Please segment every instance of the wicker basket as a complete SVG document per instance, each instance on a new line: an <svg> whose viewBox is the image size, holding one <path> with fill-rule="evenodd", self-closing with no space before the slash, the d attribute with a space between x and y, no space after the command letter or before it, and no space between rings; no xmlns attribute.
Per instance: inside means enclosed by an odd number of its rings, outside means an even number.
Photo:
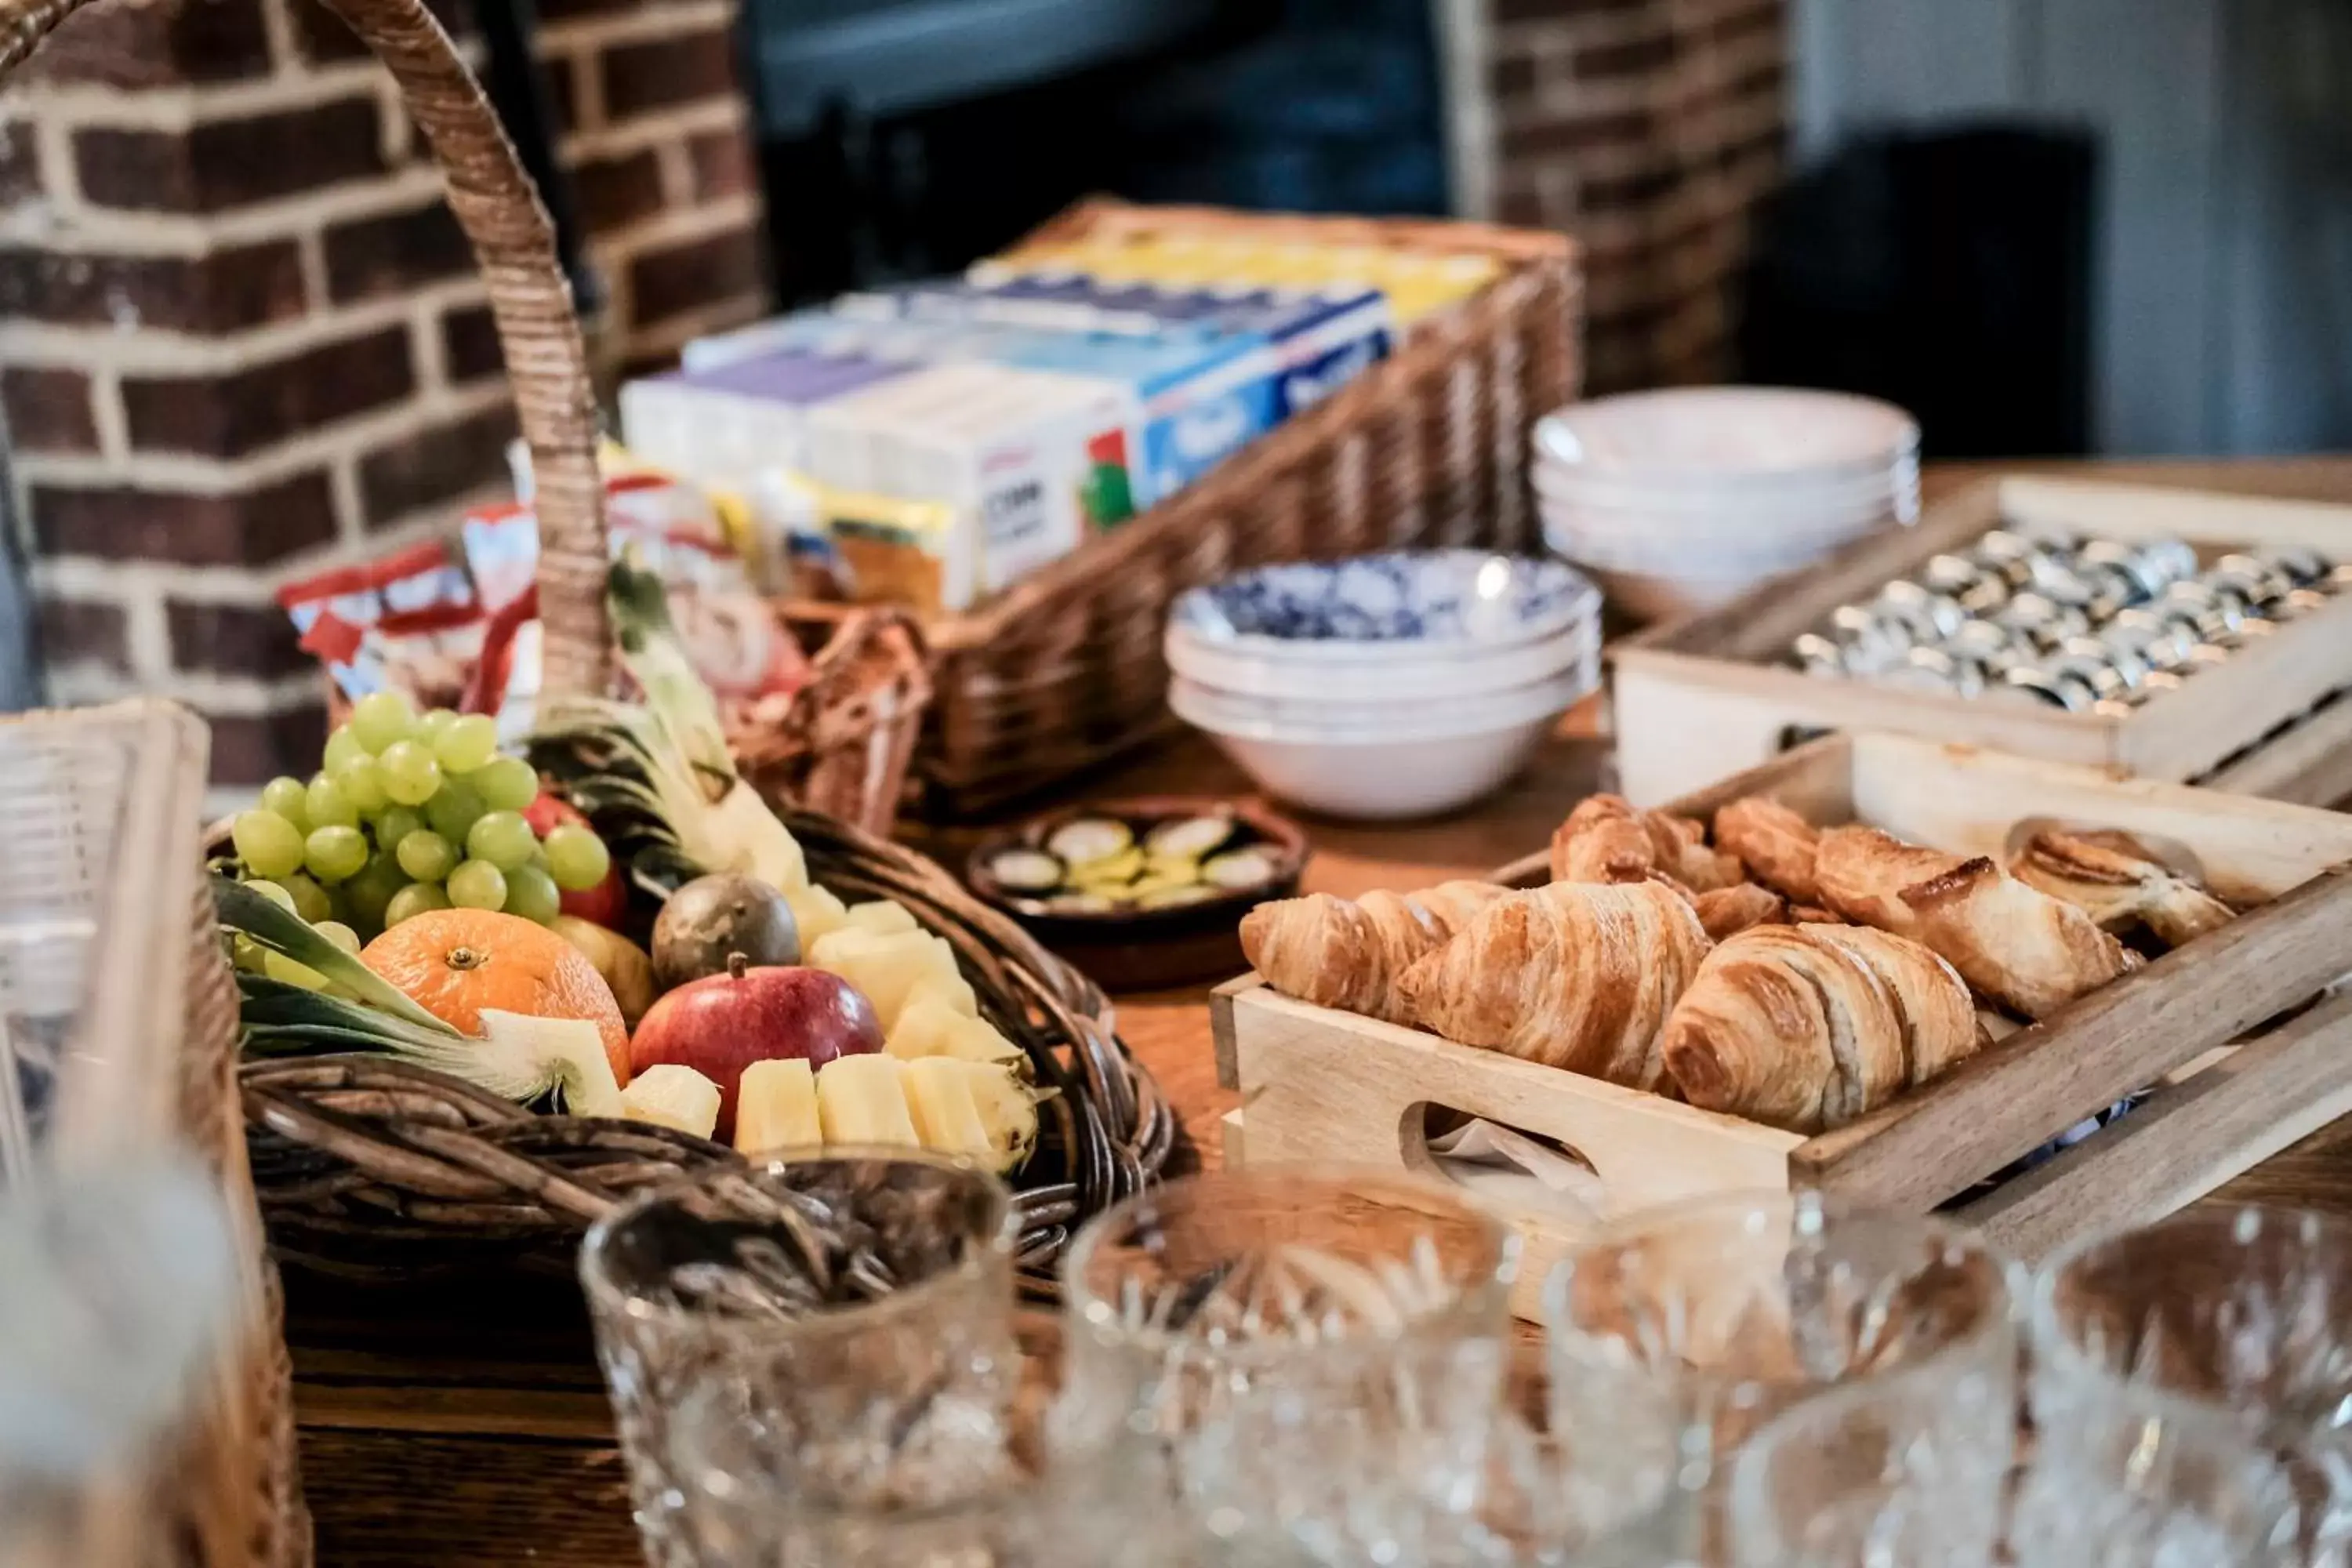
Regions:
<svg viewBox="0 0 2352 1568"><path fill-rule="evenodd" d="M1422 323L1401 351L1310 412L1286 424L1181 493L972 613L932 626L934 700L916 765L932 811L944 816L975 813L1047 786L1150 739L1169 725L1161 634L1169 606L1181 593L1237 569L1273 561L1332 557L1402 545L1475 544L1524 550L1538 539L1527 483L1528 430L1536 417L1570 398L1579 380L1575 329L1579 295L1573 247L1565 237L1459 223L1254 216L1196 208L1150 208L1094 200L1062 216L1038 237L1049 240L1164 234L1361 246L1496 258L1502 275L1466 304Z"/></svg>
<svg viewBox="0 0 2352 1568"><path fill-rule="evenodd" d="M10 1074L47 1081L37 1152L69 1183L75 1170L111 1166L177 1142L205 1160L221 1182L240 1241L244 1328L200 1381L190 1421L145 1476L110 1478L81 1506L77 1543L59 1561L215 1568L298 1568L311 1557L296 1465L289 1365L280 1332L276 1278L262 1251L234 1077L239 1041L237 999L199 869L197 833L206 772L206 732L194 715L164 702L135 702L74 712L27 715L0 722L0 784L10 803L0 840L11 873L0 889L0 921L14 936L0 957L0 1005L28 1020L0 1054ZM29 1021L70 1017L56 1058L35 1058L49 1034Z"/></svg>
<svg viewBox="0 0 2352 1568"><path fill-rule="evenodd" d="M378 1057L343 1055L249 1063L241 1074L255 1179L273 1246L282 1258L343 1277L390 1280L436 1272L529 1268L570 1276L584 1228L634 1190L703 1167L741 1163L732 1150L697 1137L646 1124L537 1115L441 1074ZM1177 1124L1155 1085L1115 1037L1109 1002L1092 983L1041 949L1016 924L974 900L938 864L828 817L789 810L782 816L805 850L812 877L848 898L893 898L953 945L987 1019L1029 1053L1040 1084L1059 1091L1044 1103L1038 1148L1015 1182L1023 1224L1020 1261L1032 1291L1051 1292L1053 1265L1076 1222L1135 1192L1166 1165Z"/></svg>

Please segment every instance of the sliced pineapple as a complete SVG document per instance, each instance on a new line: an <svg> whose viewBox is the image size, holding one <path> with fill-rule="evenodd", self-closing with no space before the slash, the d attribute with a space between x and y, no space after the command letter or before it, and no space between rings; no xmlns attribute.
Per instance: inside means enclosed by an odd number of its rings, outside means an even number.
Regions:
<svg viewBox="0 0 2352 1568"><path fill-rule="evenodd" d="M955 1005L926 981L910 994L884 1047L891 1056L908 1060L936 1057L958 1058L1026 1068L1027 1055L992 1026Z"/></svg>
<svg viewBox="0 0 2352 1568"><path fill-rule="evenodd" d="M734 1147L745 1154L820 1146L824 1141L818 1095L814 1069L804 1058L760 1061L746 1067L739 1081Z"/></svg>
<svg viewBox="0 0 2352 1568"><path fill-rule="evenodd" d="M896 900L877 900L849 906L845 914L845 923L851 928L867 931L878 934L890 934L921 930L913 914Z"/></svg>
<svg viewBox="0 0 2352 1568"><path fill-rule="evenodd" d="M971 1065L945 1056L898 1062L909 1110L922 1146L931 1152L961 1155L992 1163L995 1149L988 1126L983 1122L970 1079L962 1069Z"/></svg>
<svg viewBox="0 0 2352 1568"><path fill-rule="evenodd" d="M846 924L847 910L839 898L823 886L812 883L803 887L782 889L782 895L793 916L803 954L807 954L816 942Z"/></svg>
<svg viewBox="0 0 2352 1568"><path fill-rule="evenodd" d="M953 995L959 988L969 991L956 967L953 950L945 941L919 931L882 933L846 926L822 938L804 952L804 962L846 980L869 1000L886 1034L894 1026L914 987L929 980Z"/></svg>
<svg viewBox="0 0 2352 1568"><path fill-rule="evenodd" d="M592 1021L550 1017L485 1008L478 1013L485 1040L475 1055L468 1079L513 1100L528 1101L551 1091L559 1095L568 1114L594 1118L615 1118L626 1115L622 1091L600 1031Z"/></svg>
<svg viewBox="0 0 2352 1568"><path fill-rule="evenodd" d="M990 1139L990 1152L985 1158L999 1173L1011 1173L1026 1162L1034 1148L1039 1130L1038 1095L1013 1073L996 1064L950 1059L948 1064L961 1073L971 1087L976 1110Z"/></svg>
<svg viewBox="0 0 2352 1568"><path fill-rule="evenodd" d="M815 1082L824 1143L921 1147L908 1105L898 1060L878 1053L837 1058L816 1072Z"/></svg>
<svg viewBox="0 0 2352 1568"><path fill-rule="evenodd" d="M662 1125L705 1139L713 1135L721 1105L721 1092L711 1079L690 1067L674 1063L656 1065L635 1076L619 1093L623 1114L628 1119Z"/></svg>

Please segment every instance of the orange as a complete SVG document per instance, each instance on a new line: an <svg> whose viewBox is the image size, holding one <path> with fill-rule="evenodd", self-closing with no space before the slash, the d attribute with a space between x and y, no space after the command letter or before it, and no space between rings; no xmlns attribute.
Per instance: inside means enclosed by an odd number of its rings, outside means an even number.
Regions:
<svg viewBox="0 0 2352 1568"><path fill-rule="evenodd" d="M486 1009L541 1016L586 1019L597 1026L618 1083L628 1081L630 1058L626 1025L614 994L592 962L560 934L520 917L457 907L415 916L387 930L367 945L359 956L367 967L440 1019L469 1036L481 1035L480 1012Z"/></svg>

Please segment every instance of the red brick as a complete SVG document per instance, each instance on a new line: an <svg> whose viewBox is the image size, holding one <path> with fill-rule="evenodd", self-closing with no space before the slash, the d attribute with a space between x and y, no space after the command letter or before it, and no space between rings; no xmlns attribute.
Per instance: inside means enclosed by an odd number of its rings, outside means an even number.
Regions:
<svg viewBox="0 0 2352 1568"><path fill-rule="evenodd" d="M510 405L501 404L449 424L429 428L362 458L358 475L363 517L370 526L381 526L424 508L453 500L504 472L506 447L516 432L516 416Z"/></svg>
<svg viewBox="0 0 2352 1568"><path fill-rule="evenodd" d="M1572 58L1574 76L1582 80L1617 79L1657 71L1672 64L1676 58L1676 45L1672 34L1663 31L1649 36L1630 37L1612 43L1594 43L1576 50Z"/></svg>
<svg viewBox="0 0 2352 1568"><path fill-rule="evenodd" d="M1542 227L1545 222L1544 204L1539 194L1532 189L1521 188L1504 192L1498 196L1496 212L1496 218L1504 224L1530 227Z"/></svg>
<svg viewBox="0 0 2352 1568"><path fill-rule="evenodd" d="M503 372L503 357L492 314L488 305L471 305L453 309L445 315L442 324L442 349L448 381L460 384Z"/></svg>
<svg viewBox="0 0 2352 1568"><path fill-rule="evenodd" d="M0 406L5 406L7 448L23 452L86 453L98 451L99 438L93 414L91 380L86 374L69 369L9 368L0 374Z"/></svg>
<svg viewBox="0 0 2352 1568"><path fill-rule="evenodd" d="M324 232L323 247L329 292L333 302L342 303L401 293L470 271L475 264L471 249L449 206L437 195L409 210L336 224Z"/></svg>
<svg viewBox="0 0 2352 1568"><path fill-rule="evenodd" d="M336 532L331 486L323 469L300 474L250 491L217 495L123 487L88 489L39 484L31 489L30 509L35 539L40 554L153 560L189 565L260 566L331 540Z"/></svg>
<svg viewBox="0 0 2352 1568"><path fill-rule="evenodd" d="M74 134L74 156L84 195L95 205L129 209L213 213L385 172L375 99L357 96L320 105L204 122L186 132L88 128Z"/></svg>
<svg viewBox="0 0 2352 1568"><path fill-rule="evenodd" d="M605 15L635 9L643 0L541 0L536 8L538 16L543 24L568 21L586 16Z"/></svg>
<svg viewBox="0 0 2352 1568"><path fill-rule="evenodd" d="M284 0L293 26L294 39L304 57L316 64L362 58L369 51L341 19L320 0ZM472 8L462 0L426 0L426 8L436 16L453 37L464 39L476 30Z"/></svg>
<svg viewBox="0 0 2352 1568"><path fill-rule="evenodd" d="M258 786L281 774L306 776L314 771L326 737L327 726L323 700L301 704L270 715L206 714L211 735L211 779L216 785Z"/></svg>
<svg viewBox="0 0 2352 1568"><path fill-rule="evenodd" d="M757 189L757 175L751 142L745 132L732 129L705 132L691 138L688 148L695 176L695 193L698 199L706 200L745 194Z"/></svg>
<svg viewBox="0 0 2352 1568"><path fill-rule="evenodd" d="M762 280L758 233L748 228L716 235L640 254L630 265L630 294L635 327L641 328L691 310L741 296L757 289Z"/></svg>
<svg viewBox="0 0 2352 1568"><path fill-rule="evenodd" d="M651 150L640 150L633 153L585 161L573 167L572 175L582 220L592 233L614 231L662 209L664 199L658 159Z"/></svg>
<svg viewBox="0 0 2352 1568"><path fill-rule="evenodd" d="M16 121L0 127L0 205L12 205L41 195L43 188L34 127L26 121Z"/></svg>
<svg viewBox="0 0 2352 1568"><path fill-rule="evenodd" d="M550 113L558 132L566 134L578 128L576 79L572 62L563 60L543 61L543 79L548 93Z"/></svg>
<svg viewBox="0 0 2352 1568"><path fill-rule="evenodd" d="M1538 78L1538 61L1529 55L1510 55L1492 60L1489 67L1490 89L1495 97L1505 100L1532 94Z"/></svg>
<svg viewBox="0 0 2352 1568"><path fill-rule="evenodd" d="M129 88L230 81L268 74L270 59L261 0L186 0L173 4L148 2L93 6L68 18L22 68L29 74L61 81L79 81Z"/></svg>
<svg viewBox="0 0 2352 1568"><path fill-rule="evenodd" d="M730 95L736 89L733 36L722 26L694 34L613 47L602 58L604 102L608 120L617 122L638 113Z"/></svg>
<svg viewBox="0 0 2352 1568"><path fill-rule="evenodd" d="M1493 19L1501 23L1558 20L1596 15L1629 15L1651 10L1659 0L1493 0Z"/></svg>
<svg viewBox="0 0 2352 1568"><path fill-rule="evenodd" d="M259 450L294 435L397 402L414 392L415 382L405 326L392 326L363 335L320 345L225 375L125 378L121 393L133 448L232 458Z"/></svg>
<svg viewBox="0 0 2352 1568"><path fill-rule="evenodd" d="M113 603L44 596L38 606L38 638L41 661L50 667L93 663L127 675L131 669L127 616L122 606Z"/></svg>
<svg viewBox="0 0 2352 1568"><path fill-rule="evenodd" d="M1500 140L1504 159L1588 151L1596 147L1642 142L1651 131L1650 116L1634 110L1610 113L1548 119L1505 128Z"/></svg>
<svg viewBox="0 0 2352 1568"><path fill-rule="evenodd" d="M173 667L184 670L199 670L267 678L289 675L317 667L315 659L299 648L296 630L284 611L276 605L251 605L173 601L166 605L166 621Z"/></svg>
<svg viewBox="0 0 2352 1568"><path fill-rule="evenodd" d="M0 249L0 315L79 325L131 324L196 334L223 334L301 316L307 306L299 247L289 239L225 249L193 258L109 255L71 256L37 249Z"/></svg>

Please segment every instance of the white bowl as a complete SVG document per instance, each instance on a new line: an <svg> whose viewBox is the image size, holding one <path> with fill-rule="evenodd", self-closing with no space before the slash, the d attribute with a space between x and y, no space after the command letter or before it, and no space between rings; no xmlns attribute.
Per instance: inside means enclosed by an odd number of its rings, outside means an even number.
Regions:
<svg viewBox="0 0 2352 1568"><path fill-rule="evenodd" d="M1728 575L1669 574L1616 571L1595 567L1589 570L1609 598L1624 614L1644 623L1676 620L1720 607L1740 597L1760 584L1782 574L1780 570L1747 571Z"/></svg>
<svg viewBox="0 0 2352 1568"><path fill-rule="evenodd" d="M1843 394L1788 388L1695 387L1624 395L1567 406L1539 419L1533 436L1538 460L1663 484L1733 476L1764 483L1811 482L1832 475L1878 469L1917 447L1918 427L1906 412L1882 401Z"/></svg>
<svg viewBox="0 0 2352 1568"><path fill-rule="evenodd" d="M1916 493L1919 470L1914 464L1817 485L1769 487L1741 483L1706 489L1674 489L1591 480L1564 470L1538 468L1532 473L1533 489L1543 498L1562 502L1675 516L1712 516L1728 513L1759 519L1801 518L1818 509L1843 509Z"/></svg>
<svg viewBox="0 0 2352 1568"><path fill-rule="evenodd" d="M1593 617L1542 641L1500 647L1433 651L1415 662L1320 662L1297 659L1254 646L1257 639L1223 643L1192 637L1172 623L1165 641L1165 654L1172 673L1202 687L1237 695L1334 702L1390 702L1483 695L1508 690L1570 671L1597 656L1600 641L1598 591L1592 595Z"/></svg>
<svg viewBox="0 0 2352 1568"><path fill-rule="evenodd" d="M1318 668L1415 666L1435 657L1522 646L1551 640L1594 619L1599 599L1591 584L1562 562L1463 549L1391 552L1336 562L1285 563L1244 572L1181 595L1171 612L1168 642Z"/></svg>
<svg viewBox="0 0 2352 1568"><path fill-rule="evenodd" d="M1263 789L1296 805L1335 817L1360 820L1397 820L1432 816L1466 805L1497 790L1518 772L1563 713L1593 688L1591 667L1495 699L1399 707L1388 721L1365 721L1371 709L1333 705L1349 715L1345 722L1309 722L1268 717L1283 706L1212 690L1181 679L1171 682L1170 702L1176 714L1207 732Z"/></svg>

